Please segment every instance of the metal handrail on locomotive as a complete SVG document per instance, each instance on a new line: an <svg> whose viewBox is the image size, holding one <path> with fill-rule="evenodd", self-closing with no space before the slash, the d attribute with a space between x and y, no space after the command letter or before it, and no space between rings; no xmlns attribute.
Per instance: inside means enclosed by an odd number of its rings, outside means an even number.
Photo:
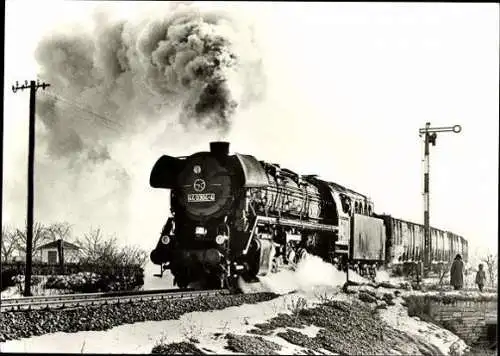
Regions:
<svg viewBox="0 0 500 356"><path fill-rule="evenodd" d="M161 156L152 169L149 182L152 188L171 189L171 214L163 228L155 249L151 253L151 262L170 270L174 277L174 283L182 288L198 283L207 288L233 288L239 277L251 281L280 270L283 265L295 266L310 253L344 270L349 267L361 274L373 276L379 267L384 266L392 268L422 261L423 226L386 215L375 215L373 202L366 196L335 183L322 180L314 175L300 175L279 165L258 160L254 156L236 153L229 156L229 142L210 142L210 152L198 152L186 157ZM467 260L467 241L459 235L431 228L433 265L447 263L458 252Z"/></svg>

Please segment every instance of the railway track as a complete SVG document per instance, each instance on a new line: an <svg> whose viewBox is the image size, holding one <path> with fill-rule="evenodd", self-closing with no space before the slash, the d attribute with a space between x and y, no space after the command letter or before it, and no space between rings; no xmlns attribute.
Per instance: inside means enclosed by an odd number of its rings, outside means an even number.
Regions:
<svg viewBox="0 0 500 356"><path fill-rule="evenodd" d="M2 299L0 302L0 311L3 312L23 310L60 309L78 308L83 306L94 305L116 304L155 300L167 300L190 299L203 296L229 295L230 291L225 289L217 290L195 290L163 289L163 290L118 292L100 293L77 294L48 296L41 296L18 298Z"/></svg>

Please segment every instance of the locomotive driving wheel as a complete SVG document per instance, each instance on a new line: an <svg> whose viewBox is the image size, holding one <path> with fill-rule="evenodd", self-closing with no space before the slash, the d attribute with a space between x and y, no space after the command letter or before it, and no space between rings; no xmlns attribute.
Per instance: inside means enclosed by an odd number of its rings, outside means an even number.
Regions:
<svg viewBox="0 0 500 356"><path fill-rule="evenodd" d="M175 269L171 271L174 277L174 285L177 285L180 289L184 289L188 288L188 287L191 282L191 277L189 271L185 269Z"/></svg>
<svg viewBox="0 0 500 356"><path fill-rule="evenodd" d="M176 277L174 281L180 289L186 289L188 287L189 283L189 282L186 278L180 277L182 278Z"/></svg>
<svg viewBox="0 0 500 356"><path fill-rule="evenodd" d="M241 292L240 288L238 284L238 277L228 276L230 275L225 275L224 278L223 284L224 288L226 288L232 293L237 293Z"/></svg>

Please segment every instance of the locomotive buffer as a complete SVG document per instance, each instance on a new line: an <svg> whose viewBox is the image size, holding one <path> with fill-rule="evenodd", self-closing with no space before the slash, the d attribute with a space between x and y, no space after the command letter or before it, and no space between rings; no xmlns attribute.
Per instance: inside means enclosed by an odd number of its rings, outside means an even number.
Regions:
<svg viewBox="0 0 500 356"><path fill-rule="evenodd" d="M429 142L434 146L436 145L437 132L452 132L457 133L461 132L461 125L455 125L451 127L430 127L430 122L427 122L425 128L419 128L419 136L424 135L424 191L423 195L424 197L424 276L427 276L431 264L431 260L432 243L430 233L429 193L429 173L430 169L429 160Z"/></svg>

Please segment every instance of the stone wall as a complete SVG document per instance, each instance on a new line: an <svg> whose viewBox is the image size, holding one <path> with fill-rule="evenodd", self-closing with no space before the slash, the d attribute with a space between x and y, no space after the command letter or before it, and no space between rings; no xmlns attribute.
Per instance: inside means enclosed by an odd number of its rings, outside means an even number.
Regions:
<svg viewBox="0 0 500 356"><path fill-rule="evenodd" d="M442 293L440 294L433 294L411 295L405 297L406 303L408 307L408 312L410 316L418 316L424 319L429 319L451 331L457 335L470 345L488 343L488 325L497 325L497 293L476 293L472 295L461 295L457 293Z"/></svg>

